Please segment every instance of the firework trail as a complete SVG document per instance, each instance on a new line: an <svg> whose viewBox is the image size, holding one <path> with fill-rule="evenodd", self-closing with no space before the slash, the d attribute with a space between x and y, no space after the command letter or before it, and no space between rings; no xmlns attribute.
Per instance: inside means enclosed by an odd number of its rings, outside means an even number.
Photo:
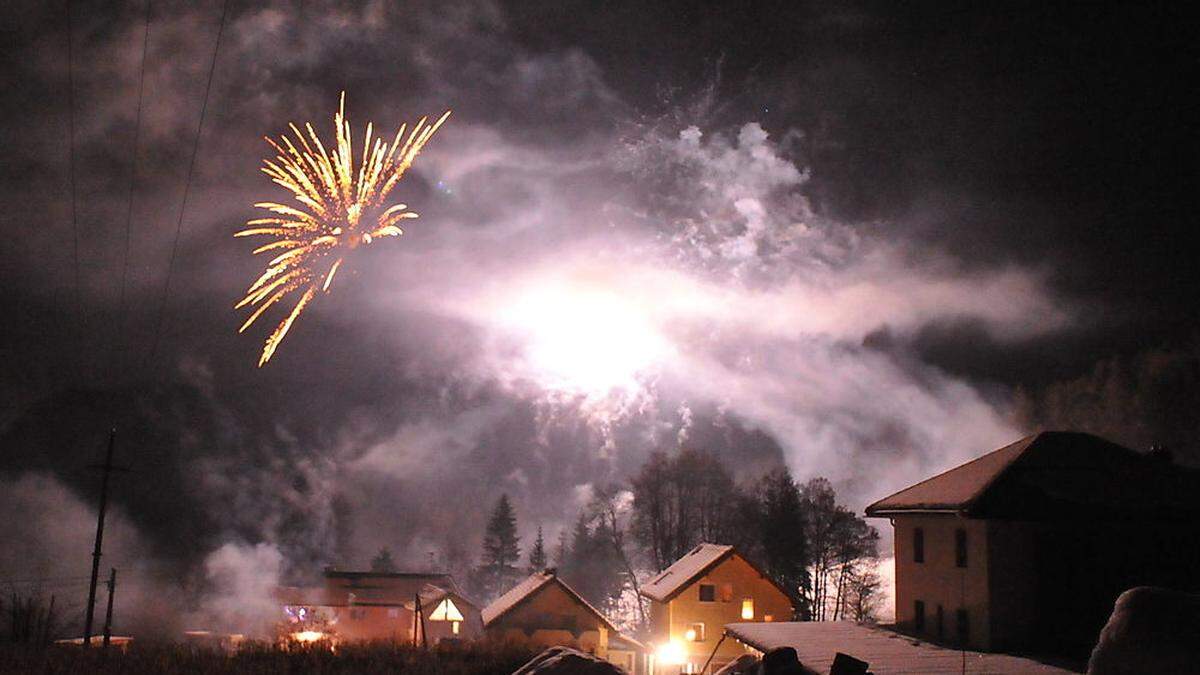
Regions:
<svg viewBox="0 0 1200 675"><path fill-rule="evenodd" d="M304 125L307 136L294 124L289 124L296 142L284 135L277 141L265 138L277 153L276 158L264 160L263 173L292 193L299 206L260 201L253 206L272 212L273 216L247 221L247 228L235 233L235 237L264 235L275 239L255 249L252 254L274 253L264 273L249 286L245 296L234 308L248 307L253 311L239 329L240 334L253 324L268 308L288 296L300 295L295 305L267 339L257 366L267 363L294 322L319 291L326 292L348 253L380 237L401 235L400 221L419 216L402 203L384 206L387 197L431 137L451 114L448 110L432 125L423 117L405 137L406 125L402 125L391 142L372 137L373 125L367 125L360 165L354 168L350 126L344 117L344 91L334 120L337 147L329 153L309 122Z"/></svg>

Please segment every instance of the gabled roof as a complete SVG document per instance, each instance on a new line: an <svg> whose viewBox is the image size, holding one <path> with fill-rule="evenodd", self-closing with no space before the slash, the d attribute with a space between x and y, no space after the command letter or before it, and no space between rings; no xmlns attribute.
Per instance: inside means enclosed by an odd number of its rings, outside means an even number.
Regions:
<svg viewBox="0 0 1200 675"><path fill-rule="evenodd" d="M547 586L556 585L599 619L612 633L619 633L618 629L598 610L589 603L558 577L554 570L548 569L529 576L484 608L481 613L485 627L534 597Z"/></svg>
<svg viewBox="0 0 1200 675"><path fill-rule="evenodd" d="M735 553L734 546L701 543L670 566L641 587L641 594L655 601L668 602L696 580Z"/></svg>
<svg viewBox="0 0 1200 675"><path fill-rule="evenodd" d="M1144 455L1096 436L1077 432L1048 431L1034 434L875 502L865 509L868 516L888 516L901 513L944 512L979 518L1003 518L1040 520L1078 516L1128 518L1186 518L1200 515L1200 473L1174 465L1166 460Z"/></svg>

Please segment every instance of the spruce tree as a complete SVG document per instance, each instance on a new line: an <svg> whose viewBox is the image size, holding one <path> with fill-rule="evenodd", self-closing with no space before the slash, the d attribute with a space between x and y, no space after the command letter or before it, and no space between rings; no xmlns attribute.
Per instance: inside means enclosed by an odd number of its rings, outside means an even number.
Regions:
<svg viewBox="0 0 1200 675"><path fill-rule="evenodd" d="M485 531L481 568L489 595L498 595L508 589L515 580L517 571L515 564L519 561L520 553L515 514L506 494L502 494L493 510Z"/></svg>
<svg viewBox="0 0 1200 675"><path fill-rule="evenodd" d="M370 564L370 568L372 572L383 573L391 573L396 571L396 567L390 549L386 547L382 547L377 554L372 560Z"/></svg>
<svg viewBox="0 0 1200 675"><path fill-rule="evenodd" d="M531 574L541 572L546 566L547 562L542 527L538 526L537 537L529 555L529 570Z"/></svg>

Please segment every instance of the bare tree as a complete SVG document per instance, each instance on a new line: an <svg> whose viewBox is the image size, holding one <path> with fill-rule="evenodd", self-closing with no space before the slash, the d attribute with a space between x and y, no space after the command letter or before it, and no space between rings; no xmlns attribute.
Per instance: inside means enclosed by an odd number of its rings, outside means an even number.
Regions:
<svg viewBox="0 0 1200 675"><path fill-rule="evenodd" d="M633 592L637 609L639 623L644 626L648 624L644 605L640 592L640 583L626 547L626 535L632 516L633 494L618 484L610 484L594 491L594 495L589 508L595 518L605 525L597 531L606 535L622 566L628 583Z"/></svg>

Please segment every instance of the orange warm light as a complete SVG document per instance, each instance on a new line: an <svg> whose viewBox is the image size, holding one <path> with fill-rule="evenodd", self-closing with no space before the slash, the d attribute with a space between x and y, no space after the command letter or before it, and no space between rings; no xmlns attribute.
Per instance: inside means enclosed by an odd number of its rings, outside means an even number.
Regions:
<svg viewBox="0 0 1200 675"><path fill-rule="evenodd" d="M297 642L306 643L316 642L326 638L326 634L319 631L306 630L292 633L291 638Z"/></svg>
<svg viewBox="0 0 1200 675"><path fill-rule="evenodd" d="M742 620L754 620L754 604L752 598L745 598L742 603L741 616Z"/></svg>

